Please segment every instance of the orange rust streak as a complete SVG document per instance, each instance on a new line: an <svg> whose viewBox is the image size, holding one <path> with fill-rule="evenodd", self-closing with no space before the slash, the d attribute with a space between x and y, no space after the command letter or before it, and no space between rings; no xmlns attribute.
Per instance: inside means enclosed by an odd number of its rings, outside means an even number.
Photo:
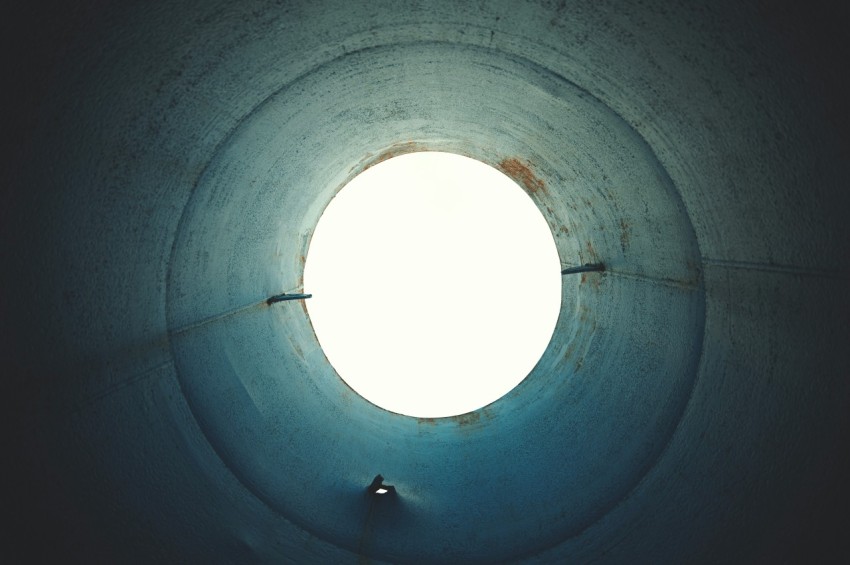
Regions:
<svg viewBox="0 0 850 565"><path fill-rule="evenodd" d="M505 158L497 166L501 171L520 184L530 193L535 193L539 191L546 192L547 190L545 183L534 175L528 162L523 162L516 158Z"/></svg>

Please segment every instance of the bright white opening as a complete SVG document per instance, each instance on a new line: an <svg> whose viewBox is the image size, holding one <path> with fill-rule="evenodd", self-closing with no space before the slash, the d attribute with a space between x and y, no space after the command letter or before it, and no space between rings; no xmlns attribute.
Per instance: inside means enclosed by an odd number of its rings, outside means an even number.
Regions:
<svg viewBox="0 0 850 565"><path fill-rule="evenodd" d="M385 494L389 491L388 490L383 488L379 488L375 491L377 495L378 494Z"/></svg>
<svg viewBox="0 0 850 565"><path fill-rule="evenodd" d="M372 403L393 412L418 417L445 417L473 411L499 399L523 380L538 362L551 339L559 313L561 294L560 261L551 231L536 205L520 187L498 170L472 159L448 153L422 152L396 157L369 168L346 185L326 208L313 234L304 271L305 291L314 295L306 304L316 335L330 363L349 386Z"/></svg>

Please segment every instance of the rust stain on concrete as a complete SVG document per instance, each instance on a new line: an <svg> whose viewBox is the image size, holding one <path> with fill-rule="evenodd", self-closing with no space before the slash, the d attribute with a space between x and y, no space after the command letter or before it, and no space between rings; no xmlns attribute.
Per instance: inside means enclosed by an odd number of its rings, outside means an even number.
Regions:
<svg viewBox="0 0 850 565"><path fill-rule="evenodd" d="M591 242L587 240L586 245L586 250L588 254L588 262L596 263L600 261L599 260L597 253L594 248Z"/></svg>
<svg viewBox="0 0 850 565"><path fill-rule="evenodd" d="M533 194L540 192L547 193L547 188L544 182L535 175L532 170L530 164L526 161L522 161L516 158L505 158L497 166L498 169L525 188L528 193Z"/></svg>
<svg viewBox="0 0 850 565"><path fill-rule="evenodd" d="M460 426L468 426L480 422L480 412L476 411L475 412L471 412L450 417L454 421Z"/></svg>

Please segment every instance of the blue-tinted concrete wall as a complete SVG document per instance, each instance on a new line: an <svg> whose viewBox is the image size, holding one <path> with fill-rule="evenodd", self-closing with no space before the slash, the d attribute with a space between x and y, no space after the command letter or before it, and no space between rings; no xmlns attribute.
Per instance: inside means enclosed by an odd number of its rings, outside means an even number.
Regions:
<svg viewBox="0 0 850 565"><path fill-rule="evenodd" d="M843 503L848 398L847 309L846 143L830 43L789 29L822 22L736 3L432 2L215 2L87 8L21 14L16 44L33 52L7 55L21 92L12 92L7 215L3 230L9 264L4 303L12 454L16 550L34 559L52 554L150 561L621 562L743 561L839 551L843 522L832 515ZM603 261L607 271L564 278L561 318L549 348L531 375L505 398L470 414L435 421L398 416L373 406L348 389L325 360L300 303L264 304L272 294L299 290L312 227L335 192L367 166L400 153L445 150L479 159L505 171L528 190L551 226L564 266ZM363 491L379 472L398 494L375 501Z"/></svg>

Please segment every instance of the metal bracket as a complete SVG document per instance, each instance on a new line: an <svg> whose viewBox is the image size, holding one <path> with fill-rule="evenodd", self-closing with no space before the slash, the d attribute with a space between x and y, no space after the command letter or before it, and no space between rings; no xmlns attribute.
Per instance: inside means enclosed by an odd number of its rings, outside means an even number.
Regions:
<svg viewBox="0 0 850 565"><path fill-rule="evenodd" d="M367 489L371 495L379 496L392 495L396 494L395 486L383 484L383 478L379 473L373 480Z"/></svg>
<svg viewBox="0 0 850 565"><path fill-rule="evenodd" d="M578 273L600 271L598 272L605 271L605 267L603 263L593 264L588 263L582 266L570 267L562 270L560 274L564 275Z"/></svg>
<svg viewBox="0 0 850 565"><path fill-rule="evenodd" d="M274 303L285 301L307 299L312 297L312 294L288 294L284 293L269 297L266 301L267 304L270 305Z"/></svg>

